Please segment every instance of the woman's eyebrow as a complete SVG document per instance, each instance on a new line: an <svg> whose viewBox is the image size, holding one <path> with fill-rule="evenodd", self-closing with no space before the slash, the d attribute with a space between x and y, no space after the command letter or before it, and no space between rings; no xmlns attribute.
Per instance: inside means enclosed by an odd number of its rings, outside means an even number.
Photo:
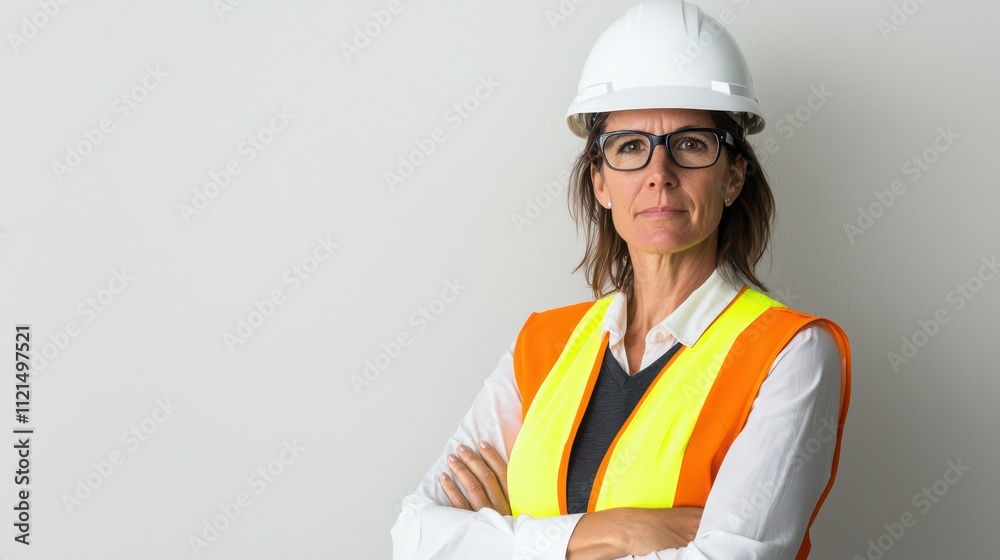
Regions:
<svg viewBox="0 0 1000 560"><path fill-rule="evenodd" d="M711 128L710 126L704 125L685 124L675 129L670 132L676 132L688 129L697 128ZM627 131L647 132L644 128L622 128L621 129L610 131L608 132Z"/></svg>

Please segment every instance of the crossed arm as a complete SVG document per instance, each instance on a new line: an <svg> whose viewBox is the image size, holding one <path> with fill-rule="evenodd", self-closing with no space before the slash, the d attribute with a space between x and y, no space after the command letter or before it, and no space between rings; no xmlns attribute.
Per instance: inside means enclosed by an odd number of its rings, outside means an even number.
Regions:
<svg viewBox="0 0 1000 560"><path fill-rule="evenodd" d="M415 560L477 557L484 560L523 559L633 558L644 560L794 559L814 508L830 476L835 441L834 432L839 411L840 355L830 332L815 325L802 330L778 356L755 401L747 423L730 448L716 478L704 508L645 509L625 508L536 519L526 515L511 517L506 493L506 462L521 425L520 397L513 379L512 346L507 350L442 454L415 491L404 499L403 511L392 530L395 560ZM482 440L488 441L489 449L458 451L458 445L476 446ZM438 477L441 473L451 473L448 482ZM454 455L461 460L450 463L446 456Z"/></svg>
<svg viewBox="0 0 1000 560"><path fill-rule="evenodd" d="M566 555L566 560L610 560L639 552L643 554L657 550L683 547L693 540L701 519L703 508L684 507L680 508L617 508L585 514L580 519L569 540ZM511 514L507 484L507 463L494 447L484 440L479 443L478 452L461 444L457 445L457 454L448 454L448 466L458 483L445 473L440 473L438 479L452 507L472 511L490 508L505 516ZM464 495L458 485L465 489Z"/></svg>

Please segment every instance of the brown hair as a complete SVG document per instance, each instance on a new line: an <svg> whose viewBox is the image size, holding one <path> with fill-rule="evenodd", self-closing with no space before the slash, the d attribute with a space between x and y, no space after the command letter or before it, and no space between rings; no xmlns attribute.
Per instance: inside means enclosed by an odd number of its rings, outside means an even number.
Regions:
<svg viewBox="0 0 1000 560"><path fill-rule="evenodd" d="M730 164L740 154L748 161L742 192L723 213L719 226L716 264L727 280L738 288L745 282L766 292L764 284L753 271L767 248L775 211L774 197L763 170L751 146L744 138L740 125L723 111L708 111L716 127L733 133L737 149L725 144ZM583 150L576 160L570 177L568 190L570 213L576 225L578 234L582 224L586 233L587 247L583 258L573 271L584 268L596 300L614 291L621 290L632 296L634 275L626 242L620 237L615 229L610 211L599 204L594 194L591 173L591 166L600 167L603 163L598 144L598 138L603 132L609 113L586 114L588 136Z"/></svg>

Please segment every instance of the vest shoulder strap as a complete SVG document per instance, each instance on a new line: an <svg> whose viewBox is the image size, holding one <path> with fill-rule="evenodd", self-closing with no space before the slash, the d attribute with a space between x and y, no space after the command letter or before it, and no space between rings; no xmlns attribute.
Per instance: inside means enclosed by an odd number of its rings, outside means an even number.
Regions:
<svg viewBox="0 0 1000 560"><path fill-rule="evenodd" d="M559 357L577 325L585 314L596 301L588 301L539 312L532 312L522 327L516 340L513 356L515 379L522 401L522 420L527 412L538 388Z"/></svg>

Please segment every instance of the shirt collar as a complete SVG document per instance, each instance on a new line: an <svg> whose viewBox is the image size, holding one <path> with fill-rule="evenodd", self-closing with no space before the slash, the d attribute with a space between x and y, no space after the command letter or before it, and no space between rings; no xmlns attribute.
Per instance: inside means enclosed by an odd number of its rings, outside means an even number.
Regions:
<svg viewBox="0 0 1000 560"><path fill-rule="evenodd" d="M647 343L655 343L672 336L686 347L693 346L709 326L717 317L733 300L740 293L724 279L717 268L709 278L689 295L673 312L648 332L645 339ZM623 291L617 291L609 306L604 319L604 327L609 333L609 343L613 346L623 339L627 326L627 307L626 296Z"/></svg>

